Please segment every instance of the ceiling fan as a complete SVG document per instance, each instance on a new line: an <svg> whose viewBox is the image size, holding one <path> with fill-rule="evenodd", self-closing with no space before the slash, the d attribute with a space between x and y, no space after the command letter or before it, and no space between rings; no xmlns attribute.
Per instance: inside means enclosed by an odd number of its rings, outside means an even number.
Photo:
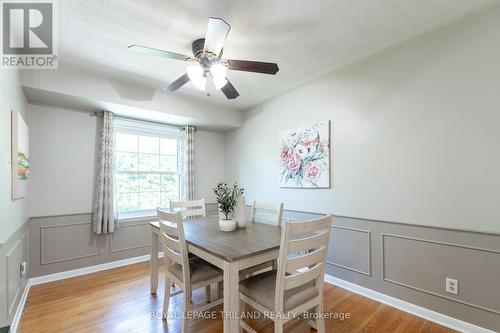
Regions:
<svg viewBox="0 0 500 333"><path fill-rule="evenodd" d="M206 90L207 79L210 78L217 90L221 90L228 99L234 99L240 95L235 88L227 78L227 70L233 70L275 75L279 69L276 63L239 60L222 59L223 47L224 42L230 30L230 25L222 19L210 17L205 38L195 40L192 44L193 57L171 52L138 45L132 45L127 47L132 51L144 54L188 62L186 73L170 84L167 88L170 92L174 92L185 84L190 81L197 88L203 91Z"/></svg>

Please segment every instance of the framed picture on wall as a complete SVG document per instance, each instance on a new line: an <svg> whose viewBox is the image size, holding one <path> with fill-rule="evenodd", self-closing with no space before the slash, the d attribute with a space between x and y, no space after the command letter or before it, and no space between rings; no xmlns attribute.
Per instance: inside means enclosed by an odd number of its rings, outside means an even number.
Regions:
<svg viewBox="0 0 500 333"><path fill-rule="evenodd" d="M280 146L280 186L287 188L330 188L331 184L330 155L330 121L319 121L310 125L281 132L279 136Z"/></svg>
<svg viewBox="0 0 500 333"><path fill-rule="evenodd" d="M12 182L11 180L12 188L12 199L18 199L26 197L28 193L29 169L30 168L29 161L29 132L28 127L23 118L19 112L12 111L12 136L11 140L12 144L12 155L11 159L12 173Z"/></svg>

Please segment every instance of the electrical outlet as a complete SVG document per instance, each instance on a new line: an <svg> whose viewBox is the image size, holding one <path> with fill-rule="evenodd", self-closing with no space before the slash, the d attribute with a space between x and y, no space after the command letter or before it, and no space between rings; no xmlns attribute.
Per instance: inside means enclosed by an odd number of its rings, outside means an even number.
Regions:
<svg viewBox="0 0 500 333"><path fill-rule="evenodd" d="M446 284L445 288L447 293L452 293L450 294L458 295L458 280L446 277Z"/></svg>
<svg viewBox="0 0 500 333"><path fill-rule="evenodd" d="M26 262L22 262L20 266L20 277L23 278L26 276L27 270L27 264Z"/></svg>

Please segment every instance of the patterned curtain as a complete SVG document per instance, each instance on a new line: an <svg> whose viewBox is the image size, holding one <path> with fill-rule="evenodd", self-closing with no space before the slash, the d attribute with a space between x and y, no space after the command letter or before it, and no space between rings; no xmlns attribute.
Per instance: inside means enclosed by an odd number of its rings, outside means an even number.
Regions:
<svg viewBox="0 0 500 333"><path fill-rule="evenodd" d="M96 188L94 200L93 215L93 231L98 234L105 233L112 233L114 230L115 219L114 208L114 183L113 166L114 162L113 153L114 129L113 124L113 113L104 110L102 115L98 116L98 146L96 159L97 163L97 171L95 188Z"/></svg>
<svg viewBox="0 0 500 333"><path fill-rule="evenodd" d="M185 126L182 134L181 143L181 163L182 167L181 172L182 181L181 200L194 200L194 139L195 127L191 126Z"/></svg>

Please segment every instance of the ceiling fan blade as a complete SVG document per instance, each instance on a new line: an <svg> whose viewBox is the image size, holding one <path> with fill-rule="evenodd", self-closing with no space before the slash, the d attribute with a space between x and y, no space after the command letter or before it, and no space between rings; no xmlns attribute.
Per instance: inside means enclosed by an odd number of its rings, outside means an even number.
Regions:
<svg viewBox="0 0 500 333"><path fill-rule="evenodd" d="M229 80L228 81L221 89L225 96L229 99L234 99L238 97L239 95L239 94L235 88L231 83Z"/></svg>
<svg viewBox="0 0 500 333"><path fill-rule="evenodd" d="M190 81L189 76L186 74L184 74L169 85L167 88L168 91L173 92L180 88L181 87L185 84Z"/></svg>
<svg viewBox="0 0 500 333"><path fill-rule="evenodd" d="M228 34L231 27L227 22L220 18L216 18L210 17L208 23L207 29L204 46L204 51L209 52L217 56L219 56L223 47L224 42Z"/></svg>
<svg viewBox="0 0 500 333"><path fill-rule="evenodd" d="M133 52L140 53L155 56L172 59L184 61L188 60L191 58L188 56L172 52L156 49L138 45L132 45L127 48Z"/></svg>
<svg viewBox="0 0 500 333"><path fill-rule="evenodd" d="M276 63L262 62L253 61L239 60L226 60L229 69L234 70L259 73L275 75L279 71L279 67Z"/></svg>

